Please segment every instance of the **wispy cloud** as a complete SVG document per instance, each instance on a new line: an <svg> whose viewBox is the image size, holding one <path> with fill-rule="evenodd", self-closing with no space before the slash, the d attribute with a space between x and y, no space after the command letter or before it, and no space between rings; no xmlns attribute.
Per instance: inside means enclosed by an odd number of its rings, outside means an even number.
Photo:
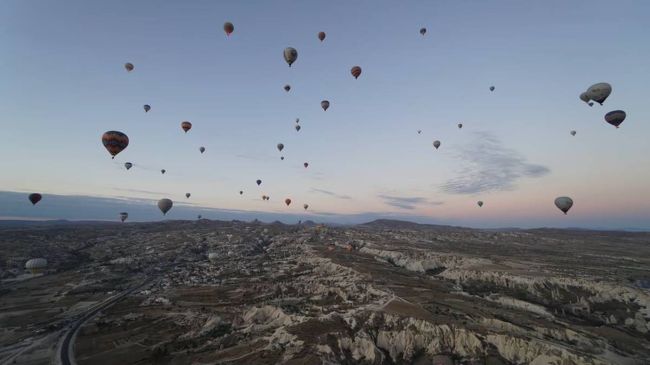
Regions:
<svg viewBox="0 0 650 365"><path fill-rule="evenodd" d="M322 194L338 198L348 200L353 198L351 196L338 194L334 192L322 189L315 188L311 188L311 192L319 193Z"/></svg>
<svg viewBox="0 0 650 365"><path fill-rule="evenodd" d="M515 188L515 184L520 178L529 177L540 177L551 172L547 167L541 165L529 163L519 152L504 146L500 140L489 132L475 132L471 143L460 148L455 157L459 160L460 169L455 177L450 179L440 187L445 192L455 194L472 194L482 192L511 190Z"/></svg>
<svg viewBox="0 0 650 365"><path fill-rule="evenodd" d="M127 192L142 194L151 195L161 196L170 195L167 193L148 190L131 189L127 188L119 188L113 187L112 189L116 191Z"/></svg>
<svg viewBox="0 0 650 365"><path fill-rule="evenodd" d="M408 197L392 196L383 194L379 194L378 197L384 200L385 204L395 207L408 210L413 210L417 205L421 204L436 205L441 205L445 203L438 201L429 202L426 198L420 197Z"/></svg>

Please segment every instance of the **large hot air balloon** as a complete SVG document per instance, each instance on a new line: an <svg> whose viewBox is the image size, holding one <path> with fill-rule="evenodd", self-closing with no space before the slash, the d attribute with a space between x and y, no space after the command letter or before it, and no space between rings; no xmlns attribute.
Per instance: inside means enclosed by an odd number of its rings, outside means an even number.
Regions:
<svg viewBox="0 0 650 365"><path fill-rule="evenodd" d="M615 110L607 113L604 118L606 122L616 127L617 128L619 128L620 124L624 121L626 117L626 113L624 111L620 110Z"/></svg>
<svg viewBox="0 0 650 365"><path fill-rule="evenodd" d="M228 37L232 32L233 34L234 29L234 25L230 22L225 22L223 28L225 32L227 35Z"/></svg>
<svg viewBox="0 0 650 365"><path fill-rule="evenodd" d="M287 198L285 199L285 203L288 207L291 203L291 199Z"/></svg>
<svg viewBox="0 0 650 365"><path fill-rule="evenodd" d="M127 147L129 143L129 139L127 135L121 132L117 131L108 131L103 134L102 138L102 142L104 146L112 156L113 158Z"/></svg>
<svg viewBox="0 0 650 365"><path fill-rule="evenodd" d="M287 85L284 86L284 90L287 92L289 92L291 90L291 86L287 84Z"/></svg>
<svg viewBox="0 0 650 365"><path fill-rule="evenodd" d="M146 103L143 107L145 111L146 112L150 111L151 107L151 106L147 104Z"/></svg>
<svg viewBox="0 0 650 365"><path fill-rule="evenodd" d="M286 62L288 63L289 67L297 60L298 54L297 50L291 47L288 47L284 49L283 55Z"/></svg>
<svg viewBox="0 0 650 365"><path fill-rule="evenodd" d="M121 222L124 222L128 217L128 213L126 212L121 212L120 215Z"/></svg>
<svg viewBox="0 0 650 365"><path fill-rule="evenodd" d="M277 149L281 152L284 148L284 145L282 143L278 143L277 145Z"/></svg>
<svg viewBox="0 0 650 365"><path fill-rule="evenodd" d="M42 195L38 193L30 193L28 197L29 201L34 205L35 205L42 199Z"/></svg>
<svg viewBox="0 0 650 365"><path fill-rule="evenodd" d="M459 123L458 126L459 129L462 129L463 125L462 123Z"/></svg>
<svg viewBox="0 0 650 365"><path fill-rule="evenodd" d="M199 150L202 155L205 151L205 147L201 146L199 149Z"/></svg>
<svg viewBox="0 0 650 365"><path fill-rule="evenodd" d="M420 32L420 34L424 36L426 34L427 30L427 29L423 27L424 28L421 28L419 32Z"/></svg>
<svg viewBox="0 0 650 365"><path fill-rule="evenodd" d="M187 193L185 194L186 198L190 198L191 194L192 193Z"/></svg>
<svg viewBox="0 0 650 365"><path fill-rule="evenodd" d="M181 127L184 131L186 133L192 128L192 124L188 121L184 121L181 123Z"/></svg>
<svg viewBox="0 0 650 365"><path fill-rule="evenodd" d="M304 210L307 210L309 206L308 204L304 204L303 206Z"/></svg>
<svg viewBox="0 0 650 365"><path fill-rule="evenodd" d="M157 202L158 207L164 215L172 208L173 204L172 200L165 198L161 199Z"/></svg>
<svg viewBox="0 0 650 365"><path fill-rule="evenodd" d="M124 68L128 71L126 72L130 72L134 70L134 65L131 63L125 63Z"/></svg>
<svg viewBox="0 0 650 365"><path fill-rule="evenodd" d="M362 71L361 67L359 66L353 66L351 69L351 73L354 78L356 79L361 75Z"/></svg>
<svg viewBox="0 0 650 365"><path fill-rule="evenodd" d="M598 83L591 86L587 89L586 93L590 100L597 102L602 105L604 101L608 98L612 91L611 85L607 83Z"/></svg>
<svg viewBox="0 0 650 365"><path fill-rule="evenodd" d="M301 130L301 126L297 124L296 124L294 128L295 128L296 131L300 131Z"/></svg>
<svg viewBox="0 0 650 365"><path fill-rule="evenodd" d="M494 86L490 86L489 90L490 88L490 91L494 91L495 89L495 87Z"/></svg>
<svg viewBox="0 0 650 365"><path fill-rule="evenodd" d="M479 207L482 207L484 203L482 202L484 201L478 201L477 204Z"/></svg>
<svg viewBox="0 0 650 365"><path fill-rule="evenodd" d="M46 259L42 258L35 258L28 260L25 264L25 269L29 270L32 274L35 274L43 272L46 268L48 263Z"/></svg>
<svg viewBox="0 0 650 365"><path fill-rule="evenodd" d="M310 165L309 164L308 162L304 162L303 164L304 168L306 168Z"/></svg>
<svg viewBox="0 0 650 365"><path fill-rule="evenodd" d="M256 180L256 183L259 187L261 185L262 181L263 180L258 180L260 179Z"/></svg>
<svg viewBox="0 0 650 365"><path fill-rule="evenodd" d="M321 106L324 111L325 111L329 108L330 104L331 103L327 100L323 100L322 102L321 100Z"/></svg>
<svg viewBox="0 0 650 365"><path fill-rule="evenodd" d="M318 33L318 38L322 43L326 37L326 33L322 31Z"/></svg>
<svg viewBox="0 0 650 365"><path fill-rule="evenodd" d="M439 140L435 140L433 143L433 145L437 150L440 147L441 143Z"/></svg>
<svg viewBox="0 0 650 365"><path fill-rule="evenodd" d="M127 170L129 170L133 165L132 163L128 162L127 161L124 165Z"/></svg>
<svg viewBox="0 0 650 365"><path fill-rule="evenodd" d="M574 130L573 130L569 133L573 136L575 136L577 132Z"/></svg>
<svg viewBox="0 0 650 365"><path fill-rule="evenodd" d="M566 215L573 205L573 200L569 197L559 197L555 199L555 205Z"/></svg>
<svg viewBox="0 0 650 365"><path fill-rule="evenodd" d="M166 172L166 170L165 169L161 169L161 174L163 174L163 176Z"/></svg>
<svg viewBox="0 0 650 365"><path fill-rule="evenodd" d="M583 102L588 103L590 100L589 96L587 92L582 92L579 97Z"/></svg>

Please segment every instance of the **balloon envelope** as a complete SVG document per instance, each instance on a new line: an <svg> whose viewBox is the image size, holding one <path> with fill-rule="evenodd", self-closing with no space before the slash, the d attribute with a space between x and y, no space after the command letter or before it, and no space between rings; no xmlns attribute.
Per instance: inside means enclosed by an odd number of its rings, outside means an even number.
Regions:
<svg viewBox="0 0 650 365"><path fill-rule="evenodd" d="M164 174L166 173L166 170L165 169L161 169L161 173Z"/></svg>
<svg viewBox="0 0 650 365"><path fill-rule="evenodd" d="M205 151L205 147L201 146L199 149L200 153L204 153Z"/></svg>
<svg viewBox="0 0 650 365"><path fill-rule="evenodd" d="M615 110L606 114L604 118L606 122L616 127L617 128L619 128L620 124L624 121L626 117L626 113L624 111L620 110Z"/></svg>
<svg viewBox="0 0 650 365"><path fill-rule="evenodd" d="M569 133L573 136L575 136L577 132L574 130L573 130Z"/></svg>
<svg viewBox="0 0 650 365"><path fill-rule="evenodd" d="M322 102L321 100L321 106L324 111L325 111L329 108L330 104L331 103L327 100L323 100Z"/></svg>
<svg viewBox="0 0 650 365"><path fill-rule="evenodd" d="M282 151L284 149L284 145L282 143L278 143L277 145L277 149L280 151Z"/></svg>
<svg viewBox="0 0 650 365"><path fill-rule="evenodd" d="M586 92L588 98L595 101L602 105L604 101L608 98L612 91L612 86L608 83L598 83L589 87Z"/></svg>
<svg viewBox="0 0 650 365"><path fill-rule="evenodd" d="M304 162L304 164L303 164L306 169L309 165L309 163L308 162Z"/></svg>
<svg viewBox="0 0 650 365"><path fill-rule="evenodd" d="M458 127L460 130L463 126L463 124L461 123L460 124L459 122Z"/></svg>
<svg viewBox="0 0 650 365"><path fill-rule="evenodd" d="M291 86L287 84L287 85L284 86L284 90L287 92L289 92L291 88Z"/></svg>
<svg viewBox="0 0 650 365"><path fill-rule="evenodd" d="M304 204L303 207L306 211L307 210L309 206L308 204Z"/></svg>
<svg viewBox="0 0 650 365"><path fill-rule="evenodd" d="M294 127L296 131L300 131L301 130L301 126L299 125L295 125L295 127Z"/></svg>
<svg viewBox="0 0 650 365"><path fill-rule="evenodd" d="M146 104L143 106L143 107L146 113L147 112L151 109L151 106Z"/></svg>
<svg viewBox="0 0 650 365"><path fill-rule="evenodd" d="M160 199L157 204L158 207L164 215L172 208L173 204L172 200L165 198L161 199Z"/></svg>
<svg viewBox="0 0 650 365"><path fill-rule="evenodd" d="M566 215L573 205L573 200L569 197L559 197L555 199L555 204L558 209L559 209Z"/></svg>
<svg viewBox="0 0 650 365"><path fill-rule="evenodd" d="M186 198L189 198L191 195L191 193L187 193L185 194Z"/></svg>
<svg viewBox="0 0 650 365"><path fill-rule="evenodd" d="M42 195L38 193L30 193L28 197L29 201L34 205L38 203L42 198Z"/></svg>
<svg viewBox="0 0 650 365"><path fill-rule="evenodd" d="M230 22L225 22L223 28L224 30L228 37L234 30L234 25Z"/></svg>
<svg viewBox="0 0 650 365"><path fill-rule="evenodd" d="M286 200L285 198L285 203L288 207L291 203L291 199L287 198Z"/></svg>
<svg viewBox="0 0 650 365"><path fill-rule="evenodd" d="M585 92L581 93L579 97L583 102L588 103L590 99L587 93L588 92Z"/></svg>
<svg viewBox="0 0 650 365"><path fill-rule="evenodd" d="M133 165L132 163L128 162L127 161L124 165L127 170L129 170Z"/></svg>
<svg viewBox="0 0 650 365"><path fill-rule="evenodd" d="M184 131L186 133L192 128L192 124L188 121L184 121L181 123L181 127Z"/></svg>
<svg viewBox="0 0 650 365"><path fill-rule="evenodd" d="M326 33L322 31L318 33L318 39L322 42L326 37Z"/></svg>
<svg viewBox="0 0 650 365"><path fill-rule="evenodd" d="M493 87L492 85L490 88L490 91L494 91L495 89L494 85Z"/></svg>
<svg viewBox="0 0 650 365"><path fill-rule="evenodd" d="M129 72L130 72L134 70L134 65L131 63L125 63L125 65L124 66L128 73Z"/></svg>
<svg viewBox="0 0 650 365"><path fill-rule="evenodd" d="M359 66L355 66L351 68L351 72L352 76L356 79L361 75L362 71L361 67Z"/></svg>
<svg viewBox="0 0 650 365"><path fill-rule="evenodd" d="M437 149L440 147L441 143L441 142L437 140L433 142L433 146Z"/></svg>
<svg viewBox="0 0 650 365"><path fill-rule="evenodd" d="M421 35L425 35L427 31L427 29L423 27L424 28L421 28L419 32L420 32Z"/></svg>
<svg viewBox="0 0 650 365"><path fill-rule="evenodd" d="M124 222L128 217L128 213L126 212L121 212L120 215L121 222Z"/></svg>
<svg viewBox="0 0 650 365"><path fill-rule="evenodd" d="M261 185L262 181L263 180L258 180L260 179L256 180L256 183L259 187Z"/></svg>
<svg viewBox="0 0 650 365"><path fill-rule="evenodd" d="M284 49L283 55L286 62L288 63L289 67L297 60L298 54L297 50L296 49L291 47L288 47Z"/></svg>
<svg viewBox="0 0 650 365"><path fill-rule="evenodd" d="M478 201L477 203L479 207L482 207L484 203L482 202L484 201Z"/></svg>
<svg viewBox="0 0 650 365"><path fill-rule="evenodd" d="M102 138L102 142L107 151L111 154L113 158L127 147L129 143L129 139L127 135L121 132L117 131L108 131L103 134Z"/></svg>

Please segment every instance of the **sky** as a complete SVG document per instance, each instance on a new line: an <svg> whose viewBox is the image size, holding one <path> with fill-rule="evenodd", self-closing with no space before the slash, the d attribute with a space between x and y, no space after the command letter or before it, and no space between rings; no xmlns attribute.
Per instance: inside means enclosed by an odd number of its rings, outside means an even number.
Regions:
<svg viewBox="0 0 650 365"><path fill-rule="evenodd" d="M183 2L161 1L61 2L8 0L0 3L0 156L0 219L118 219L119 212L131 210L129 220L185 219L202 213L209 218L311 219L343 224L381 217L476 227L561 227L650 229L650 114L646 89L650 82L649 3L645 1L367 1L201 1ZM596 82L609 82L614 90L603 106L590 107L577 97ZM101 144L101 135L111 129L128 134L130 145L113 160ZM604 122L603 115L618 108L626 111L628 117L618 130ZM571 196L576 203L566 217L552 203L557 196ZM164 218L155 206L156 200L170 197L177 205ZM281 55L288 45L298 50L298 60L289 68ZM33 208L26 199L30 192L41 192L45 198ZM232 21L235 32L228 38L222 30L224 21ZM352 66L361 65L363 74L356 81L349 72ZM186 135L179 126L186 119L194 124ZM332 103L326 112L319 107L324 98ZM128 74L122 65L132 62L136 69ZM319 30L327 33L324 43L317 39ZM122 166L127 160L135 165L129 172ZM435 139L442 142L438 151L431 146ZM277 142L286 145L281 154L276 149ZM293 129L298 117L302 130Z"/></svg>

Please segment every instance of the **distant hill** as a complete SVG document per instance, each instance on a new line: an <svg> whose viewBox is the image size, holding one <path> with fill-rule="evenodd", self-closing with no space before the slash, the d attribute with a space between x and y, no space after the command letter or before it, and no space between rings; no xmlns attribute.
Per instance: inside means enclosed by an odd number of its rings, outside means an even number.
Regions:
<svg viewBox="0 0 650 365"><path fill-rule="evenodd" d="M420 230L424 229L447 230L452 230L463 229L460 227L456 227L444 225L422 224L407 221L388 219L378 219L373 221L357 225L357 227L363 227L377 229L411 229Z"/></svg>
<svg viewBox="0 0 650 365"><path fill-rule="evenodd" d="M118 224L121 222L103 221L79 221L57 220L45 220L41 221L35 220L0 220L0 228L16 228L27 227L25 228L34 227L47 227L66 226L75 225L73 226L88 225L101 225Z"/></svg>

